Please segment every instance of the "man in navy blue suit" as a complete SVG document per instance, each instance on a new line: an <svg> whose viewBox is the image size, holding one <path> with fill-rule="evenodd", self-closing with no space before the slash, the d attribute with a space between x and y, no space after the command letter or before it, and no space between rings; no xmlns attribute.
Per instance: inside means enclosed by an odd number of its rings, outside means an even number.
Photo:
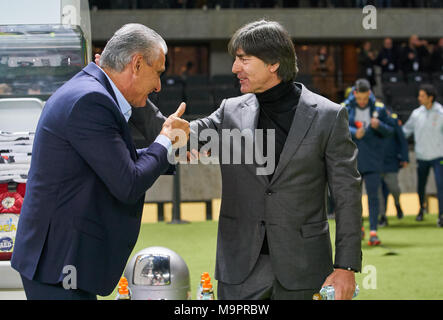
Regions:
<svg viewBox="0 0 443 320"><path fill-rule="evenodd" d="M189 134L189 123L179 117L185 112L185 104L181 104L175 113L166 119L154 143L144 149L135 150L127 122L131 113L131 107L142 107L146 105L148 94L161 89L160 75L165 68L166 43L156 32L140 24L127 24L117 31L107 44L101 58L101 68L92 62L53 94L46 104L39 121L36 132L26 195L23 205L11 264L21 275L27 299L96 299L96 295L109 295L115 288L137 239L140 226L145 192L169 167L168 155L172 149L172 142L177 148L186 144L185 138L176 139L176 129Z"/></svg>

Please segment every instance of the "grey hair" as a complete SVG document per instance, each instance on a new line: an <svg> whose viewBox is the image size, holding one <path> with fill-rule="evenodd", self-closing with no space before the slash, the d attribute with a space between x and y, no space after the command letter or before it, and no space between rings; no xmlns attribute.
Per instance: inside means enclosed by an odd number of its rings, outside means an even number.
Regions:
<svg viewBox="0 0 443 320"><path fill-rule="evenodd" d="M297 59L293 42L289 34L280 23L273 21L259 20L261 21L255 21L245 25L235 32L228 45L228 50L231 55L235 57L238 50L242 49L247 55L251 55L256 57L268 64L280 63L277 74L282 81L290 81L294 79L298 72Z"/></svg>
<svg viewBox="0 0 443 320"><path fill-rule="evenodd" d="M126 24L119 29L115 33L107 43L100 57L100 66L111 69L117 72L122 72L130 62L134 54L142 54L146 62L150 65L158 58L161 49L166 56L168 50L165 40L157 33L153 30L141 24L132 23L130 24Z"/></svg>

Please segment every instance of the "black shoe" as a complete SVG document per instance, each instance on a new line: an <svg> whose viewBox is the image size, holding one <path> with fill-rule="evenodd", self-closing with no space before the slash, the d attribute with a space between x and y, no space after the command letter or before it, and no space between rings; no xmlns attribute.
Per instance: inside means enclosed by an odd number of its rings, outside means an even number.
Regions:
<svg viewBox="0 0 443 320"><path fill-rule="evenodd" d="M398 205L400 204L396 205L397 214L397 218L400 219L402 219L404 215L402 209L400 205Z"/></svg>
<svg viewBox="0 0 443 320"><path fill-rule="evenodd" d="M443 228L443 217L441 217L438 219L437 226L438 227Z"/></svg>
<svg viewBox="0 0 443 320"><path fill-rule="evenodd" d="M423 219L423 209L420 209L420 210L416 218L416 221L420 221L419 222L423 221L424 217Z"/></svg>
<svg viewBox="0 0 443 320"><path fill-rule="evenodd" d="M381 216L378 223L379 226L382 227L388 226L388 221L386 216Z"/></svg>

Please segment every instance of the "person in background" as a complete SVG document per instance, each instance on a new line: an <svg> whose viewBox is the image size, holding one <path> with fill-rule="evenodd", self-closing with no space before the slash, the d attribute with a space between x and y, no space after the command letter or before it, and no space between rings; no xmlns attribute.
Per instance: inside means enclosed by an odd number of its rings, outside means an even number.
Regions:
<svg viewBox="0 0 443 320"><path fill-rule="evenodd" d="M437 188L438 208L438 218L437 227L443 227L443 109L442 105L435 100L437 95L434 87L429 84L425 84L420 87L419 92L418 99L420 106L414 110L403 127L403 131L406 138L414 134L415 151L417 162L417 172L418 182L417 189L420 205L420 209L416 219L418 221L423 221L424 216L425 202L425 189L430 169L433 168Z"/></svg>
<svg viewBox="0 0 443 320"><path fill-rule="evenodd" d="M188 77L188 76L192 74L193 66L194 68L194 63L192 61L188 61L180 70L180 75L185 82Z"/></svg>
<svg viewBox="0 0 443 320"><path fill-rule="evenodd" d="M383 171L383 151L384 139L393 134L393 129L390 124L383 102L377 102L373 93L372 93L369 81L365 79L358 79L356 82L352 92L349 97L341 104L347 108L349 115L349 127L353 140L356 144L359 151L357 161L358 165L358 169L365 183L369 207L370 235L368 245L379 245L381 242L377 234L377 230L379 211L379 189L381 186L381 174Z"/></svg>
<svg viewBox="0 0 443 320"><path fill-rule="evenodd" d="M386 216L387 202L389 194L390 192L394 199L394 203L396 208L397 218L402 219L404 214L400 204L400 197L401 191L398 180L399 169L407 167L409 161L408 148L408 144L401 127L401 123L396 114L387 109L388 117L389 121L394 129L394 133L385 139L384 148L384 157L382 179L382 191L383 195L380 206L381 207L380 214L379 226L385 226L389 223Z"/></svg>
<svg viewBox="0 0 443 320"><path fill-rule="evenodd" d="M411 35L409 39L408 44L402 51L400 57L400 65L405 75L414 72L421 72L425 71L425 61L429 53L427 47L427 40L420 40L417 35Z"/></svg>
<svg viewBox="0 0 443 320"><path fill-rule="evenodd" d="M432 72L439 73L443 73L443 37L441 38L440 38L431 55L430 70Z"/></svg>
<svg viewBox="0 0 443 320"><path fill-rule="evenodd" d="M388 38L385 38L383 43L383 47L380 51L375 61L375 63L381 67L382 71L382 73L393 72L397 72L398 70L398 53L394 46L391 38L387 37Z"/></svg>
<svg viewBox="0 0 443 320"><path fill-rule="evenodd" d="M333 101L336 101L337 97L337 92L335 84L335 65L333 57L329 52L328 47L323 44L319 49L317 53L314 57L313 63L311 67L311 72L313 76L313 83L314 87L318 90L318 93L324 96Z"/></svg>
<svg viewBox="0 0 443 320"><path fill-rule="evenodd" d="M374 67L376 59L376 54L372 49L370 40L363 43L358 56L359 70L359 77L367 79L370 83L371 87L375 86L376 83L375 78L375 72Z"/></svg>

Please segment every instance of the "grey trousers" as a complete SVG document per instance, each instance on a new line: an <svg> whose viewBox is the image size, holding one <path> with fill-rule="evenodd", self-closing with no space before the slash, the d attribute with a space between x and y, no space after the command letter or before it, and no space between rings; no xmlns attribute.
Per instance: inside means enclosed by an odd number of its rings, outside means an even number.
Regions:
<svg viewBox="0 0 443 320"><path fill-rule="evenodd" d="M300 300L312 300L313 294L319 292L320 288L301 290L288 290L283 287L275 277L272 270L271 263L269 255L260 255L260 256L252 272L244 282L240 284L228 284L218 281L217 299L220 300Z"/></svg>

